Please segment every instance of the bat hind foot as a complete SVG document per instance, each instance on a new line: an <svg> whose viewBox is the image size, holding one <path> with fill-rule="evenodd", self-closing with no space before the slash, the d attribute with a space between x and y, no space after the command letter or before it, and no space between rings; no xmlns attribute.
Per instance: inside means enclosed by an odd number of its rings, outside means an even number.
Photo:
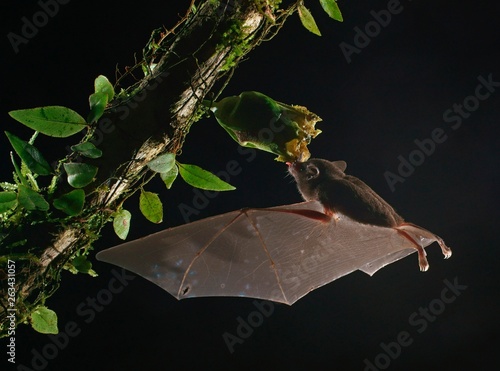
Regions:
<svg viewBox="0 0 500 371"><path fill-rule="evenodd" d="M425 255L425 253L423 249L422 250L418 250L418 256L420 271L424 272L428 270L429 268L429 264Z"/></svg>
<svg viewBox="0 0 500 371"><path fill-rule="evenodd" d="M440 246L445 259L447 259L451 257L452 255L452 251L449 247L445 245L444 241L440 240L442 241L438 241L438 242Z"/></svg>
<svg viewBox="0 0 500 371"><path fill-rule="evenodd" d="M397 232L412 243L414 248L417 250L418 254L418 259L420 270L420 271L424 272L428 270L429 269L429 265L428 261L426 257L426 253L422 246L404 229L402 228L395 228Z"/></svg>
<svg viewBox="0 0 500 371"><path fill-rule="evenodd" d="M450 258L452 254L452 250L446 245L442 238L425 229L414 224L405 222L400 225L396 229L400 231L405 231L406 233L403 232L402 234L416 245L415 247L420 246L417 241L419 239L426 239L430 242L437 242L440 247L445 259ZM422 271L428 270L423 268L422 263L419 263ZM428 268L428 263L426 267ZM419 257L419 261L421 260Z"/></svg>

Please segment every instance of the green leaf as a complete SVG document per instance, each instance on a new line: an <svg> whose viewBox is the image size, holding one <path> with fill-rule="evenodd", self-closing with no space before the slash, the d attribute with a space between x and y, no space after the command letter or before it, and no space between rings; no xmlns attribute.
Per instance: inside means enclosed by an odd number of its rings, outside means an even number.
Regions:
<svg viewBox="0 0 500 371"><path fill-rule="evenodd" d="M4 191L6 192L0 192L0 213L7 211L16 207L18 203L17 198L17 194L14 192Z"/></svg>
<svg viewBox="0 0 500 371"><path fill-rule="evenodd" d="M116 234L120 239L125 240L128 234L130 226L131 214L130 212L124 209L122 209L113 214L113 227Z"/></svg>
<svg viewBox="0 0 500 371"><path fill-rule="evenodd" d="M298 7L298 11L299 17L303 26L309 31L316 35L321 36L321 34L311 13L304 5L299 5Z"/></svg>
<svg viewBox="0 0 500 371"><path fill-rule="evenodd" d="M159 196L155 193L145 191L141 191L139 203L140 210L145 217L150 221L154 223L160 223L163 219L163 206Z"/></svg>
<svg viewBox="0 0 500 371"><path fill-rule="evenodd" d="M152 170L159 173L165 173L169 171L174 167L175 163L175 155L172 153L167 153L159 156L148 163L147 166Z"/></svg>
<svg viewBox="0 0 500 371"><path fill-rule="evenodd" d="M37 148L27 142L22 140L16 136L6 131L5 133L9 140L12 146L21 159L26 165L31 172L41 175L49 175L52 170L49 164L44 158Z"/></svg>
<svg viewBox="0 0 500 371"><path fill-rule="evenodd" d="M79 144L71 146L71 150L75 151L84 156L90 158L100 158L102 155L102 151L96 147L93 143L89 142L84 142Z"/></svg>
<svg viewBox="0 0 500 371"><path fill-rule="evenodd" d="M57 316L55 312L51 310L44 306L40 306L35 310L33 311L30 318L32 327L37 331L44 334L58 334L57 320Z"/></svg>
<svg viewBox="0 0 500 371"><path fill-rule="evenodd" d="M77 256L70 262L73 266L79 273L83 273L88 274L92 276L97 276L96 272L92 269L92 262L88 261L86 256Z"/></svg>
<svg viewBox="0 0 500 371"><path fill-rule="evenodd" d="M88 120L90 123L97 122L103 114L108 102L112 100L114 96L114 88L106 77L100 74L95 80L94 84L95 92L89 96L89 103L91 111L89 115Z"/></svg>
<svg viewBox="0 0 500 371"><path fill-rule="evenodd" d="M108 102L112 100L114 96L114 89L112 85L106 77L102 75L100 75L95 79L94 84L96 94L97 93L103 93L107 96L107 100Z"/></svg>
<svg viewBox="0 0 500 371"><path fill-rule="evenodd" d="M108 102L108 96L104 93L100 92L96 92L89 96L89 104L91 111L88 117L88 122L92 123L97 122L104 112L106 106Z"/></svg>
<svg viewBox="0 0 500 371"><path fill-rule="evenodd" d="M235 187L227 183L219 178L215 175L195 165L187 164L182 164L177 162L180 174L184 181L190 185L194 187L207 190L220 191L227 191L236 189Z"/></svg>
<svg viewBox="0 0 500 371"><path fill-rule="evenodd" d="M83 273L87 273L91 267L92 266L85 256L76 256L71 262L78 272Z"/></svg>
<svg viewBox="0 0 500 371"><path fill-rule="evenodd" d="M82 189L77 189L65 194L58 198L53 201L53 204L55 208L62 211L71 216L79 215L83 209L85 197L85 193Z"/></svg>
<svg viewBox="0 0 500 371"><path fill-rule="evenodd" d="M77 133L84 129L87 125L84 118L74 111L68 108L60 106L48 106L35 108L11 111L8 113L11 117L32 129L40 132L46 135L54 137L67 137Z"/></svg>
<svg viewBox="0 0 500 371"><path fill-rule="evenodd" d="M163 173L160 173L160 176L167 188L168 189L170 189L173 183L177 177L179 171L177 166L175 166L167 172Z"/></svg>
<svg viewBox="0 0 500 371"><path fill-rule="evenodd" d="M76 188L80 188L84 187L92 182L97 173L98 168L92 165L81 163L68 163L63 165L66 172L68 176L67 178L68 182L72 187Z"/></svg>
<svg viewBox="0 0 500 371"><path fill-rule="evenodd" d="M326 13L332 18L340 22L343 22L343 17L339 8L337 4L336 0L320 0L320 3Z"/></svg>
<svg viewBox="0 0 500 371"><path fill-rule="evenodd" d="M38 210L45 211L49 209L49 205L42 195L41 195L30 188L24 185L20 184L18 190L18 201L25 209L30 210Z"/></svg>

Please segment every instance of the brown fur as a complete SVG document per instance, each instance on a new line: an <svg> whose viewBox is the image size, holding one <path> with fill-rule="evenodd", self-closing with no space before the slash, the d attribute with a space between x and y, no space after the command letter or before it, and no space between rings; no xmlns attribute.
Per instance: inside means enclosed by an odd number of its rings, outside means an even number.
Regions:
<svg viewBox="0 0 500 371"><path fill-rule="evenodd" d="M298 188L304 199L308 201L313 200L319 201L323 206L327 214L341 213L361 223L387 227L396 227L404 222L403 218L381 197L366 184L358 178L344 173L345 163L341 162L332 162L321 159L312 159L304 163L296 162L290 166L290 171L296 180ZM344 164L344 169L336 164Z"/></svg>

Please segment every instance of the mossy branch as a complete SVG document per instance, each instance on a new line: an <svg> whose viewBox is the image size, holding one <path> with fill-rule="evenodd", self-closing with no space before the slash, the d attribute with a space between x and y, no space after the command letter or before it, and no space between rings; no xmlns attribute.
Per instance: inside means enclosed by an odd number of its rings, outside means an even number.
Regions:
<svg viewBox="0 0 500 371"><path fill-rule="evenodd" d="M279 30L287 18L298 7L295 2L285 9L278 7L281 1L261 0L221 1L207 0L197 2L193 0L184 18L171 30L161 29L154 31L143 52L143 59L117 76L114 98L108 104L101 118L90 127L86 140L90 135L103 156L86 161L99 169L95 180L85 187L85 209L77 216L47 219L36 212L20 212L7 221L1 220L2 243L1 260L16 260L15 300L16 324L28 322L32 312L46 300L58 287L61 270L77 255L85 255L99 237L101 229L128 198L149 180L147 163L163 153L179 154L191 125L205 113L202 103L204 99L215 99L226 85L240 61L263 41L271 39ZM6 336L11 323L7 315L9 306L7 270L0 272L3 293L0 298L0 337ZM59 165L54 179L49 188L49 195L55 198L71 189L62 180L64 174ZM77 157L73 152L65 160Z"/></svg>

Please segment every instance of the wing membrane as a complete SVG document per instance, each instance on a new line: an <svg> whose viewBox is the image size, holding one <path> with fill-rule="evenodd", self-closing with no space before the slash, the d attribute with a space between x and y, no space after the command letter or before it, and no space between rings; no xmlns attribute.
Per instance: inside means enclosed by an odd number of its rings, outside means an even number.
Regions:
<svg viewBox="0 0 500 371"><path fill-rule="evenodd" d="M318 202L307 202L268 209L250 209L235 211L166 230L99 252L97 259L114 264L136 273L158 285L178 299L205 296L240 296L258 298L291 304L311 291L358 269L371 275L381 268L416 251L408 240L402 237L393 229L360 224L344 216L329 222L306 216L296 210L323 211ZM423 241L426 246L433 241Z"/></svg>

